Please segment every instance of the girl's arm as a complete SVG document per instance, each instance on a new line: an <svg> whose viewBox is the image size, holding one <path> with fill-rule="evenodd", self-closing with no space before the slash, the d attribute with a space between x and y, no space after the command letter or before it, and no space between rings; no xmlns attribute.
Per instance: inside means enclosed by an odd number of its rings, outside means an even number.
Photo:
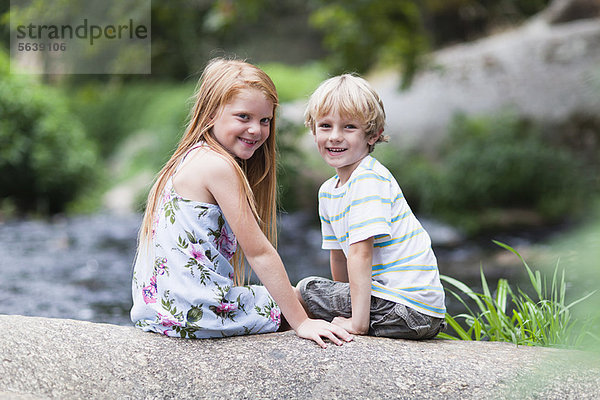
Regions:
<svg viewBox="0 0 600 400"><path fill-rule="evenodd" d="M343 329L325 321L309 319L304 309L296 297L282 262L276 250L262 232L247 202L240 202L240 196L241 184L232 166L225 160L219 157L211 157L210 165L203 163L210 171L211 179L205 180L208 191L212 194L223 212L253 270L279 306L291 327L295 330L298 336L316 341L321 347L326 347L322 337L326 337L336 344L341 346L342 340L347 341L352 340L352 336Z"/></svg>
<svg viewBox="0 0 600 400"><path fill-rule="evenodd" d="M349 282L348 277L348 272L346 262L346 258L342 250L330 250L330 264L332 277L334 281L343 282Z"/></svg>
<svg viewBox="0 0 600 400"><path fill-rule="evenodd" d="M349 250L347 264L347 271L350 285L350 289L352 308L352 318L337 317L331 322L342 327L351 333L360 334L367 334L369 329L371 296L372 259L373 245L373 237L350 245Z"/></svg>

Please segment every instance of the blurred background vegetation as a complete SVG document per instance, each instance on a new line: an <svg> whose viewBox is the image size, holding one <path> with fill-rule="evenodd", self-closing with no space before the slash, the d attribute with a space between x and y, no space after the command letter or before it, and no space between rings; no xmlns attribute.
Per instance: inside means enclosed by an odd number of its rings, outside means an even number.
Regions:
<svg viewBox="0 0 600 400"><path fill-rule="evenodd" d="M437 67L429 63L431 53L455 44L467 43L520 25L549 6L552 0L291 0L287 1L265 0L153 0L152 5L152 75L39 75L11 74L9 66L9 1L0 3L0 222L25 217L35 218L119 210L141 212L153 177L167 160L183 133L195 86L206 61L216 56L236 56L261 66L275 81L283 108L296 110L296 119L283 112L278 122L280 169L281 209L286 212L307 211L317 225L316 192L322 181L333 174L310 145L312 139L297 116L307 98L322 80L337 73L355 71L369 77L391 69L402 78L385 84L397 86L398 91L409 89L420 72ZM595 115L578 115L551 128L509 107L493 114L456 114L443 129L441 141L426 151L391 143L377 146L374 154L394 173L414 211L420 216L450 224L469 238L530 229L561 231L541 253L532 256L545 263L559 256L578 288L587 293L597 287L600 227L600 120ZM600 67L589 89L600 92ZM34 7L44 7L44 2L34 2ZM583 313L599 313L591 307ZM395 110L387 108L388 116Z"/></svg>
<svg viewBox="0 0 600 400"><path fill-rule="evenodd" d="M0 57L0 215L6 217L22 215L45 215L62 212L95 212L103 207L104 195L119 184L128 184L135 176L146 176L148 183L138 185L134 208L141 211L149 181L170 155L184 129L194 87L206 60L218 55L235 55L262 66L276 83L283 104L305 100L319 82L333 74L351 70L365 74L392 67L401 73L400 89L409 87L415 75L426 66L428 53L452 44L467 42L519 24L548 6L550 0L420 0L281 1L267 0L232 1L175 0L152 3L152 75L10 75L8 66L9 2L0 4L2 44ZM548 136L539 124L508 110L497 115L457 115L448 127L445 142L428 155L390 145L379 146L375 154L395 173L416 212L450 223L470 235L529 222L554 223L581 217L598 192L598 150L582 149ZM281 208L286 211L314 208L314 194L320 182L330 174L313 152L305 150L306 130L296 121L281 119L279 133L281 153ZM514 209L527 211L512 217L505 211Z"/></svg>

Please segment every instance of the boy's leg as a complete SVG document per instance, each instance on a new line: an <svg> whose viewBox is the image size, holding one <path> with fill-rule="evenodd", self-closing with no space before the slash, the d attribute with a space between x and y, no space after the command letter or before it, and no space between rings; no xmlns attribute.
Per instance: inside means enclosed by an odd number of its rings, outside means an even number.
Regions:
<svg viewBox="0 0 600 400"><path fill-rule="evenodd" d="M294 292L300 303L310 318L314 318L314 317L310 312L303 298L300 290L298 286L299 284L295 287L293 287Z"/></svg>
<svg viewBox="0 0 600 400"><path fill-rule="evenodd" d="M430 339L436 336L442 330L445 325L443 319L428 316L402 304L374 297L372 297L371 310L371 321L369 335L395 338L414 339Z"/></svg>
<svg viewBox="0 0 600 400"><path fill-rule="evenodd" d="M326 278L316 277L308 277L300 281L297 285L297 289L302 299L301 303L304 305L311 317L323 319L330 322L337 316L351 317L351 307L349 283L345 282L336 282Z"/></svg>
<svg viewBox="0 0 600 400"><path fill-rule="evenodd" d="M419 313L419 312L402 304L378 298L371 296L369 335L395 338L416 339L427 339L435 337L445 326L444 320ZM307 311L312 318L319 318L330 322L335 316L351 317L352 313L349 283L332 281L328 279L319 277L307 277L298 283L296 289L302 299L301 303L306 307Z"/></svg>

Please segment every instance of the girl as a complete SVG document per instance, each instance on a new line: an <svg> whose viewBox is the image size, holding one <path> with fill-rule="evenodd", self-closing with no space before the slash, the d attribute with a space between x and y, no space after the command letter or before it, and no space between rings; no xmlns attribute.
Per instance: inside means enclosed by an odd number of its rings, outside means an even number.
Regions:
<svg viewBox="0 0 600 400"><path fill-rule="evenodd" d="M339 345L353 337L344 330L325 321L310 319L297 299L276 249L276 197L275 112L278 100L274 84L262 70L250 64L235 60L213 59L202 74L189 124L175 152L159 174L148 196L147 206L141 228L132 284L134 302L130 317L137 327L171 336L203 338L270 332L276 331L281 324L280 309L298 336L313 340L325 348L324 337ZM244 257L264 285L244 285L245 276Z"/></svg>

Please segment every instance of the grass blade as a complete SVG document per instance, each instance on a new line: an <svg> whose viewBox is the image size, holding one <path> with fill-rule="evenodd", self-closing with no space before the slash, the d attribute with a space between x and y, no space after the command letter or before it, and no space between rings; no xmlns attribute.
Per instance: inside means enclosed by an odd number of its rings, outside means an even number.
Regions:
<svg viewBox="0 0 600 400"><path fill-rule="evenodd" d="M474 291L465 284L458 280L444 275L440 275L441 280L450 284L454 286L477 303L477 304L481 310L485 309L479 298Z"/></svg>
<svg viewBox="0 0 600 400"><path fill-rule="evenodd" d="M465 331L455 319L448 314L446 314L445 318L446 322L450 325L459 336L462 340L472 340L470 335Z"/></svg>

